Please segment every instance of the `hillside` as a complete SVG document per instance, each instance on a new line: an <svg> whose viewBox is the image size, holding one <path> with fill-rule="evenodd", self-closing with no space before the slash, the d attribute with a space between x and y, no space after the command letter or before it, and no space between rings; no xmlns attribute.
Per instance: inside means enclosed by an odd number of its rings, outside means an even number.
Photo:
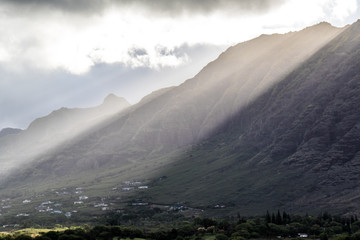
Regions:
<svg viewBox="0 0 360 240"><path fill-rule="evenodd" d="M291 211L301 211L331 208L338 211L352 211L354 208L344 209L345 202L350 200L349 195L359 191L351 185L358 179L348 173L356 168L357 138L357 83L359 61L357 48L359 44L359 22L345 28L336 28L326 23L321 23L298 32L284 34L264 35L230 48L207 66L193 78L177 87L159 90L146 97L138 103L82 132L75 137L26 161L13 175L2 182L0 194L5 197L12 197L18 202L35 192L45 194L47 201L51 197L58 201L73 201L77 195L62 196L53 193L66 189L85 188L91 200L82 210L87 214L87 209L98 201L111 201L115 209L137 199L144 201L165 204L180 202L211 211L213 205L226 205L223 211L233 213L237 211L247 214L263 213L267 209L285 208ZM127 192L119 190L124 188L124 182L140 182L150 188ZM72 131L67 127L58 131L45 131L47 139L67 134ZM49 129L45 121L37 120L28 128ZM63 109L51 114L45 119L61 119L67 111ZM81 112L79 122L69 119L72 126L83 126L85 113ZM9 149L18 150L10 144ZM33 198L44 200L33 194ZM22 151L23 157L28 152Z"/></svg>
<svg viewBox="0 0 360 240"><path fill-rule="evenodd" d="M236 45L220 55L218 59L208 64L199 74L178 87L162 90L144 98L140 103L133 106L115 119L96 130L86 134L75 142L71 142L68 147L62 146L61 151L41 159L51 165L55 158L63 174L64 172L88 170L102 166L106 168L132 163L137 165L145 159L159 157L195 143L208 136L212 130L253 99L309 58L314 53L343 30L332 26L326 23L322 23L298 32L293 32L285 34L263 35L253 40ZM77 168L67 168L75 164L81 167Z"/></svg>
<svg viewBox="0 0 360 240"><path fill-rule="evenodd" d="M0 176L1 177L1 172L6 172L10 169L16 168L17 165L28 164L41 155L71 140L108 119L112 116L122 111L130 105L125 99L117 97L111 94L105 98L103 103L96 107L79 109L74 109L62 108L55 111L44 117L34 120L27 129L16 134L8 134L0 138L0 161L2 165Z"/></svg>
<svg viewBox="0 0 360 240"><path fill-rule="evenodd" d="M360 139L359 125L360 121L360 112L357 106L360 100L360 73L358 69L360 62L359 48L360 44L360 21L355 23L280 82L253 101L222 125L210 138L182 156L178 156L178 161L172 166L162 172L158 176L167 175L166 179L158 183L149 193L151 201L158 202L182 199L196 206L213 206L220 204L236 207L227 211L238 211L248 214L259 214L267 210L285 209L296 212L331 211L341 213L358 213L360 207L358 202L359 192L358 182Z"/></svg>
<svg viewBox="0 0 360 240"><path fill-rule="evenodd" d="M0 138L3 137L8 136L6 135L16 134L20 133L22 131L21 129L13 128L5 128L1 130L0 131Z"/></svg>

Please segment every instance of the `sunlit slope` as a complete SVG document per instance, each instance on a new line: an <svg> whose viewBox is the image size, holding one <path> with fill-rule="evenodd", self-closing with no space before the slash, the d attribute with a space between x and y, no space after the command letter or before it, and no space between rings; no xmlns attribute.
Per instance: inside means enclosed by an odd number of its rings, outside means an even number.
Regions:
<svg viewBox="0 0 360 240"><path fill-rule="evenodd" d="M84 132L92 129L97 125L130 106L130 105L125 99L117 97L111 93L101 105L92 108L76 109L61 108L44 117L34 120L27 129L16 134L9 134L0 138L0 163L2 167L0 171L0 178L2 172L7 172L11 169L25 166L22 164L28 164L40 156L57 147L71 140Z"/></svg>
<svg viewBox="0 0 360 240"><path fill-rule="evenodd" d="M164 180L156 182L154 187L148 193L149 201L161 202L187 201L192 206L211 206L222 204L228 206L227 210L249 214L260 214L268 210L286 209L286 211L301 212L327 211L344 213L359 212L360 206L360 189L359 185L360 155L360 21L352 25L320 51L280 82L249 104L221 126L217 130L211 137L183 155L178 157L176 163L167 169L159 173L157 177L168 176Z"/></svg>
<svg viewBox="0 0 360 240"><path fill-rule="evenodd" d="M288 73L309 57L317 50L343 30L335 28L325 22L302 31L280 35L263 35L253 40L239 44L229 49L213 62L209 64L197 75L183 84L127 115L125 120L119 121L105 129L117 134L107 141L102 141L102 145L107 146L114 141L119 141L118 148L128 147L126 143L136 144L149 149L159 146L170 147L184 146L195 142L206 136L216 127L256 96Z"/></svg>
<svg viewBox="0 0 360 240"><path fill-rule="evenodd" d="M195 143L208 135L215 128L242 107L299 65L320 48L343 30L333 27L325 22L298 32L294 32L286 34L263 35L253 40L239 44L229 49L216 60L205 67L199 74L178 87L162 90L153 94L129 109L116 120L104 127L90 133L81 140L62 150L60 154L47 157L44 161L69 161L81 166L91 166L95 168L109 164L114 165L118 164L143 162L151 154L164 154ZM71 171L77 171L73 167Z"/></svg>

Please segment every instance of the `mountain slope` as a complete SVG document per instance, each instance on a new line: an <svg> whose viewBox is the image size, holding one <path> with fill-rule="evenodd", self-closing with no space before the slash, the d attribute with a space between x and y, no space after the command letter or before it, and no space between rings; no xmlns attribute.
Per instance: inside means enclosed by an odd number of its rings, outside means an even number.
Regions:
<svg viewBox="0 0 360 240"><path fill-rule="evenodd" d="M273 84L290 72L343 30L333 27L325 22L298 32L293 32L286 34L263 35L253 40L239 44L229 49L215 61L209 64L197 75L178 87L163 90L133 106L110 123L87 135L78 141L74 142L63 148L56 154L45 157L42 161L61 161L64 166L63 172L67 172L67 167L74 164L96 168L100 166L122 166L124 162L138 164L148 157L153 158L190 145L208 136L214 128L220 124ZM79 167L80 172L85 167ZM77 171L71 167L70 171Z"/></svg>
<svg viewBox="0 0 360 240"><path fill-rule="evenodd" d="M260 214L269 209L273 210L280 209L297 212L329 210L341 213L349 213L358 212L360 191L358 184L359 180L360 132L360 112L358 106L360 99L360 72L358 67L360 63L360 20L351 26L302 65L277 84L248 105L225 123L205 142L183 156L178 156L178 162L157 176L167 175L166 179L158 183L149 193L150 200L156 202L182 200L196 206L216 205L220 203L230 206L237 206L231 211L239 211L249 214Z"/></svg>
<svg viewBox="0 0 360 240"><path fill-rule="evenodd" d="M2 171L6 172L11 168L18 164L29 163L35 158L40 155L67 141L69 141L83 132L94 127L101 122L122 111L130 105L125 99L117 97L113 94L109 94L101 105L93 108L75 109L62 108L53 112L47 116L39 118L32 122L26 130L19 133L3 136L0 140L0 161L2 165Z"/></svg>
<svg viewBox="0 0 360 240"><path fill-rule="evenodd" d="M9 189L24 188L42 191L51 188L82 186L91 189L92 196L109 195L109 191L123 181L137 179L148 180L151 185L148 193L140 196L152 202L167 203L185 201L194 206L206 206L219 203L225 203L251 213L269 208L285 206L291 208L293 203L305 209L308 203L295 202L314 185L314 175L304 175L311 170L302 167L300 171L291 162L302 147L306 148L306 136L317 136L316 127L324 106L317 103L330 103L331 91L341 88L337 79L351 73L347 67L357 65L355 48L358 32L355 24L348 28L340 29L322 23L297 32L280 35L263 35L253 40L239 44L229 49L215 61L209 64L197 75L180 86L158 91L145 98L139 103L126 109L111 119L71 141L66 142L59 147L38 157L2 185L2 191L9 194ZM303 153L295 162L301 164ZM163 176L167 176L165 181L155 181ZM295 183L300 185L297 189L291 190ZM123 193L115 192L114 197L122 196ZM313 127L315 132L303 133ZM350 65L350 55L355 64ZM322 81L330 81L325 86Z"/></svg>

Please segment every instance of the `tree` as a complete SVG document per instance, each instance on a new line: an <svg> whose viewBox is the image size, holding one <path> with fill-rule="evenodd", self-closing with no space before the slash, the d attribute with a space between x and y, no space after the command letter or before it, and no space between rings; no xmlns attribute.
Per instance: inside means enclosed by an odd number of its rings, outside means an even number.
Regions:
<svg viewBox="0 0 360 240"><path fill-rule="evenodd" d="M276 222L275 223L279 225L281 225L282 224L282 220L281 215L279 210L278 210L276 218Z"/></svg>
<svg viewBox="0 0 360 240"><path fill-rule="evenodd" d="M321 233L319 237L320 237L320 240L328 240L328 235L325 233Z"/></svg>
<svg viewBox="0 0 360 240"><path fill-rule="evenodd" d="M57 240L60 234L59 233L59 232L54 231L50 231L48 232L43 234L43 235L41 236L46 237L52 240Z"/></svg>
<svg viewBox="0 0 360 240"><path fill-rule="evenodd" d="M20 235L16 237L15 240L33 240L32 237L31 237L27 235Z"/></svg>
<svg viewBox="0 0 360 240"><path fill-rule="evenodd" d="M228 240L228 237L224 234L217 234L215 237L216 240Z"/></svg>
<svg viewBox="0 0 360 240"><path fill-rule="evenodd" d="M271 219L271 223L276 223L276 218L274 213L272 213Z"/></svg>
<svg viewBox="0 0 360 240"><path fill-rule="evenodd" d="M283 224L285 224L290 222L290 217L284 210L283 212L283 217L282 218Z"/></svg>
<svg viewBox="0 0 360 240"><path fill-rule="evenodd" d="M265 219L266 223L271 223L271 217L269 211L267 211L266 214Z"/></svg>

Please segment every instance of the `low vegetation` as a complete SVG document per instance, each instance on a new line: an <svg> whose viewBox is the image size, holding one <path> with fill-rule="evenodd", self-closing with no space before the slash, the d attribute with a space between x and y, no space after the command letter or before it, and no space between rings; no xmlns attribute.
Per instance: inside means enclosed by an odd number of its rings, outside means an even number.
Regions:
<svg viewBox="0 0 360 240"><path fill-rule="evenodd" d="M174 218L169 226L159 222L156 227L147 225L143 223L137 222L137 226L111 225L117 221L108 221L113 220L120 216L113 215L108 218L104 219L104 225L99 225L92 227L85 225L81 227L62 228L48 229L26 229L10 232L4 232L0 234L0 239L13 240L54 240L75 239L79 240L86 239L140 239L169 240L174 239L178 240L185 239L223 240L248 239L283 239L315 239L326 240L330 239L339 240L356 240L360 239L360 223L356 215L343 217L339 216L333 216L328 213L323 213L316 217L307 215L302 216L298 215L290 215L285 212L278 211L277 213L271 213L267 212L265 216L244 218L240 216L223 219L201 218Z"/></svg>

